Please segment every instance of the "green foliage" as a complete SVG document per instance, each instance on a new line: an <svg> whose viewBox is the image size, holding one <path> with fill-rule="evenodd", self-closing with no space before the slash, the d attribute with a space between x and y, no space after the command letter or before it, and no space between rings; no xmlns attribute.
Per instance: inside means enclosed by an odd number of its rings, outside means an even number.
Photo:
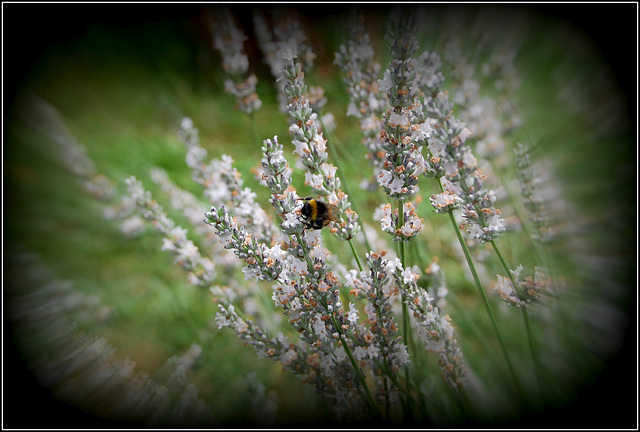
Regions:
<svg viewBox="0 0 640 432"><path fill-rule="evenodd" d="M183 273L161 249L161 239L149 230L137 239L127 239L119 230L119 222L102 218L103 205L84 192L81 182L64 167L59 151L46 124L27 105L15 104L5 125L4 141L4 247L17 244L40 255L58 278L72 280L80 292L98 295L102 304L115 306L117 312L107 324L79 323L83 330L108 339L122 358L128 356L158 381L170 380L164 362L196 342L205 349L202 364L190 376L222 425L244 422L245 374L255 371L268 389L276 389L280 398L279 423L303 423L323 420L323 407L313 391L295 377L281 372L278 363L257 359L253 348L243 345L232 332L218 329L213 320L217 308L209 293L189 285ZM257 200L268 210L268 192L250 173L261 159L261 142L255 142L249 116L233 109L234 98L224 92L218 57L206 37L188 32L186 22L162 21L117 29L102 25L92 26L83 38L52 46L28 76L16 101L33 93L50 103L60 114L68 133L84 146L99 172L114 180L122 193L125 178L135 174L180 226L189 227L188 222L174 209L148 176L152 167L162 167L177 185L201 197L184 161L186 148L177 135L181 117L189 116L200 131L200 142L214 158L229 153L246 186L258 194ZM625 117L617 111L618 88L589 86L592 67L603 67L598 57L566 57L570 47L558 45L554 37L557 27L542 27L525 40L517 60L522 85L511 96L513 107L526 122L511 140L533 142L539 155L550 155L557 163L554 174L580 212L599 217L627 222L630 206L615 208L616 203L630 199L630 188L615 188L631 166L620 161L630 157L628 125L623 117L599 133L597 122L598 104L603 94L614 100L609 116ZM495 365L503 361L473 284L464 274L462 261L449 241L455 238L447 217L434 214L427 198L438 191L436 184L422 181L417 213L426 220L423 234L407 247L408 262L424 269L436 255L445 271L450 293L448 311L457 329L458 340L470 368L494 389L506 386L508 375L494 375ZM343 171L337 174L350 184L361 219L380 231L371 214L386 198L380 190L371 193L360 190L358 184L371 175L360 140L357 120L346 116L347 96L332 55L346 34L325 15L320 21L309 22L316 45L323 47L306 82L323 86L329 102L324 110L336 116L335 143ZM547 332L568 352L567 367L576 367L575 379L601 367L600 359L572 339L584 337L573 321L565 328L546 328L542 317L534 316L538 344L544 344ZM254 117L262 140L278 135L288 157L292 154L286 117L278 111L273 79L262 69L257 91L264 104ZM489 299L513 357L521 360L514 365L526 388L535 387L519 313L504 308L495 294ZM526 236L520 231L498 240L508 263L532 268L536 264ZM566 255L567 243L548 250L556 272L573 279L581 276L571 257ZM612 234L596 230L585 239L590 250L601 247L625 260L631 248L625 241L620 250L605 244ZM480 403L486 421L495 421L510 404L509 393L495 394L493 411ZM326 233L322 236L326 247L348 266L353 256L345 245ZM546 400L562 405L567 394L562 388L563 377L550 377ZM560 98L562 88L572 84L590 105L575 108L575 97ZM424 366L424 376L437 376L437 365L427 355L415 354L415 361ZM379 58L384 68L388 55L380 34L374 33ZM493 257L485 262L488 278L504 271ZM555 313L573 318L572 306L559 302ZM438 37L428 36L420 49L439 49ZM509 164L503 173L506 179L515 179L515 167ZM293 185L300 191L306 191L300 171ZM595 214L601 208L612 208L612 215ZM598 160L597 175L585 171ZM444 418L443 423L455 423L455 419ZM575 298L579 307L585 299Z"/></svg>

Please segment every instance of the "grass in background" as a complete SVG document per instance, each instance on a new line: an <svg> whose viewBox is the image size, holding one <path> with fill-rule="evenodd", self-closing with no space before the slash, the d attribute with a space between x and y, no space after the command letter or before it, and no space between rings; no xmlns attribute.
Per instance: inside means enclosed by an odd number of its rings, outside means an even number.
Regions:
<svg viewBox="0 0 640 432"><path fill-rule="evenodd" d="M4 126L4 174L6 197L4 203L4 252L10 254L14 245L39 254L59 279L72 280L79 291L100 296L101 303L115 306L117 312L106 325L79 321L81 330L107 338L122 358L127 356L159 383L167 380L166 360L197 342L205 349L202 365L190 376L222 425L243 422L246 408L245 374L255 371L268 389L275 389L280 399L279 422L313 422L324 418L321 403L310 388L269 360L258 360L252 347L244 346L231 331L218 330L213 321L217 309L209 292L190 286L170 256L160 250L161 240L151 231L136 239L125 239L116 222L102 219L103 204L90 198L74 175L66 171L45 124L27 106L16 104ZM224 92L217 57L196 17L188 21L168 20L119 28L96 24L89 27L84 37L52 46L24 81L17 102L31 91L57 109L69 133L85 146L98 171L117 181L120 192L124 191L124 179L135 174L179 225L190 226L149 178L149 170L155 166L163 168L179 186L201 197L184 161L186 150L177 133L181 117L191 117L200 133L200 142L212 158L229 153L244 181L265 205L270 194L250 174L261 158L260 142L255 142L247 115L232 109L234 98ZM517 60L521 85L512 98L513 106L526 122L513 139L536 145L538 154L552 157L557 162L557 181L578 208L579 222L588 222L587 251L573 250L569 243L548 251L556 269L573 279L585 278L575 261L582 252L597 260L605 256L622 272L633 248L619 236L630 223L632 187L622 185L632 169L629 163L631 135L625 117L602 126L601 118L624 117L615 103L623 95L613 86L605 64L572 32L536 16L546 24L532 28ZM465 277L455 253L443 240L454 236L446 216L433 214L427 198L437 191L434 182L422 181L419 215L425 219L425 230L407 262L424 267L436 253L448 279L450 313L456 326L459 342L471 369L485 379L502 359L474 287ZM345 116L348 101L338 69L331 64L337 44L344 43L345 34L331 14L308 20L318 59L306 82L323 86L329 101L325 110L335 115L342 169L338 175L352 187L352 199L365 223L378 227L372 220L373 209L385 199L381 191L366 195L357 185L371 173L363 154L357 122ZM611 353L591 352L583 346L594 334L570 321L565 329L547 328L532 314L538 344L545 345L546 331L552 335L567 369L562 381L552 376L543 401L532 398L541 406L524 407L524 413L544 408L545 403L564 406L577 394L565 387L581 388L592 381L585 376L598 373ZM260 72L258 90L264 106L255 114L261 139L279 136L287 156L294 150L289 141L287 118L277 111L274 82L257 59L251 59L251 68ZM529 359L520 318L490 295L500 328L514 358ZM498 240L509 265L534 265L523 237L510 234ZM521 411L509 411L508 395L495 395L493 419L516 420ZM568 303L561 299L557 311L574 317L574 308L591 307L587 299L577 296ZM325 234L325 247L349 263L352 258L344 244ZM528 362L515 364L519 376L534 380ZM489 277L503 271L493 256L486 263ZM421 44L421 50L438 50L436 38ZM382 58L388 54L380 34L376 53ZM600 296L606 282L594 281L593 296ZM616 306L625 307L626 295L613 293ZM579 41L565 46L557 43L559 35ZM629 291L625 272L619 280L620 290ZM515 178L515 166L509 166L504 177ZM300 171L295 186L304 195ZM602 280L614 277L603 269ZM436 365L417 357L428 368ZM614 100L609 111L604 101Z"/></svg>

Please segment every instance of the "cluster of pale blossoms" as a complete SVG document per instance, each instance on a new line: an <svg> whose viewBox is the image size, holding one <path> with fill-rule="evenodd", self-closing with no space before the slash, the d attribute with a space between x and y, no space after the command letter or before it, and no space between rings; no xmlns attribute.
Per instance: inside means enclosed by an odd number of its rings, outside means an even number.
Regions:
<svg viewBox="0 0 640 432"><path fill-rule="evenodd" d="M472 133L453 115L454 103L449 100L448 94L439 89L444 81L438 73L440 63L436 55L432 54L425 58L425 64L431 66L423 70L423 82L430 83L430 98L425 98L425 109L432 122L431 136L427 147L430 154L426 161L426 176L441 179L444 191L431 197L431 202L436 212L445 213L457 208L461 209L465 222L460 226L481 242L490 242L506 229L500 210L494 207L496 199L495 191L484 188L484 183L487 177L478 167L477 161L466 141ZM427 73L435 74L435 78L430 78Z"/></svg>
<svg viewBox="0 0 640 432"><path fill-rule="evenodd" d="M173 369L172 375L180 385L186 384L186 376L188 371L196 366L202 356L202 347L194 342L185 353L181 355L174 355L167 360L167 364L172 365Z"/></svg>
<svg viewBox="0 0 640 432"><path fill-rule="evenodd" d="M540 292L544 291L548 291L552 284L550 279L545 276L539 266L535 266L533 276L527 276L520 279L520 275L523 270L523 266L519 265L515 270L510 270L514 282L518 286L514 289L512 280L501 275L497 275L498 279L494 286L500 297L507 305L519 308L525 307L532 301L539 297Z"/></svg>
<svg viewBox="0 0 640 432"><path fill-rule="evenodd" d="M144 219L140 216L136 210L136 202L130 195L125 194L118 197L118 200L112 205L106 206L103 212L103 217L108 220L120 220L120 230L128 237L135 237L141 234L144 230L146 226Z"/></svg>
<svg viewBox="0 0 640 432"><path fill-rule="evenodd" d="M369 34L365 32L364 17L360 14L355 13L350 16L351 20L349 27L349 39L346 45L341 45L335 56L334 64L339 65L344 75L342 80L346 86L350 101L347 110L347 116L356 117L360 122L360 127L363 134L362 142L368 150L366 157L374 168L373 179L364 183L364 188L373 189L378 186L376 180L384 162L384 153L380 147L380 131L382 127L382 115L388 108L385 92L380 91L377 77L382 66L374 60L375 53L371 45Z"/></svg>
<svg viewBox="0 0 640 432"><path fill-rule="evenodd" d="M554 183L552 176L553 168L551 161L543 159L534 159L530 146L519 142L514 150L516 165L518 169L516 174L520 190L529 221L533 227L532 238L539 242L545 243L557 238L559 232L566 231L566 227L560 227L560 221L566 218L562 216L570 213L569 202L563 198L563 194Z"/></svg>
<svg viewBox="0 0 640 432"><path fill-rule="evenodd" d="M202 219L202 215L207 208L191 193L178 187L169 177L166 171L160 168L153 168L150 173L150 177L153 182L160 187L161 191L169 198L172 206L176 210L180 210L194 228L196 233L202 237L203 245L210 249L214 249L214 252L222 252L216 247L218 244L217 239L209 229L201 224Z"/></svg>
<svg viewBox="0 0 640 432"><path fill-rule="evenodd" d="M257 195L250 188L245 187L240 173L233 166L233 159L227 155L222 155L220 159L212 159L207 162L207 151L199 145L198 132L191 119L185 118L181 121L180 134L187 147L186 162L191 171L192 179L203 187L203 193L210 203L218 205L230 205L237 209L236 214L240 224L248 229L255 237L268 243L272 242L274 233L272 221L262 207L255 200Z"/></svg>
<svg viewBox="0 0 640 432"><path fill-rule="evenodd" d="M167 216L160 204L153 200L150 192L145 190L141 182L134 177L129 177L126 181L128 192L136 204L138 211L142 218L149 222L164 236L162 250L170 251L174 256L174 262L188 272L188 279L189 283L196 286L207 287L211 284L216 275L214 262L210 259L201 255L198 248L187 236L187 230L175 224L173 220Z"/></svg>
<svg viewBox="0 0 640 432"><path fill-rule="evenodd" d="M271 281L275 280L283 269L284 264L281 258L284 252L278 244L270 248L252 236L242 225L238 225L238 220L230 215L224 206L216 207L212 206L211 211L205 213L206 220L210 225L215 226L217 230L216 234L220 237L221 244L227 249L232 249L239 258L244 260L247 265L241 269L245 275L245 279L256 278L263 280Z"/></svg>
<svg viewBox="0 0 640 432"><path fill-rule="evenodd" d="M249 62L242 45L247 38L241 30L235 25L234 20L226 7L219 7L211 20L211 28L213 35L213 45L220 52L222 59L222 69L230 77L224 80L224 89L236 98L237 109L245 113L250 114L259 109L262 104L256 91L257 78L255 74L247 75L249 68Z"/></svg>
<svg viewBox="0 0 640 432"><path fill-rule="evenodd" d="M291 186L291 180L292 170L283 154L283 147L278 141L277 136L274 136L273 140L269 139L265 140L262 147L263 157L261 161L262 170L262 179L271 192L271 196L269 200L276 212L283 220L280 226L282 232L289 235L298 234L302 232L304 227L300 220L299 199L297 194Z"/></svg>
<svg viewBox="0 0 640 432"><path fill-rule="evenodd" d="M302 70L307 71L312 68L316 57L298 20L292 11L275 11L270 22L267 14L256 11L254 15L254 28L257 42L265 60L278 87L278 98L280 111L286 114L288 101L284 91L284 83L280 79L286 62L282 57L282 53L289 51L299 53L299 58ZM324 96L324 91L321 87L310 88L308 96L313 107L317 110L323 106L327 100Z"/></svg>
<svg viewBox="0 0 640 432"><path fill-rule="evenodd" d="M71 281L57 280L35 255L14 250L10 257L12 261L11 272L19 273L21 277L12 279L15 283L8 284L5 290L7 311L5 317L10 323L19 322L15 327L17 340L29 341L27 351L34 354L25 357L28 366L40 384L55 395L56 400L74 407L81 407L85 413L120 422L136 423L149 427L196 427L200 424L214 422L213 410L199 397L197 385L187 381L181 391L174 397L165 386L149 378L149 374L139 369L129 357L121 358L116 355L116 350L107 339L87 334L78 324L89 322L94 324L108 321L115 308L101 303L97 296L89 296L76 289Z"/></svg>
<svg viewBox="0 0 640 432"><path fill-rule="evenodd" d="M205 213L206 221L216 228L222 242L248 264L242 271L248 276L275 283L273 298L277 306L283 308L292 326L301 333L297 343L291 343L281 334L274 338L263 328L249 320L241 318L233 305L221 302L216 319L220 327L226 326L234 329L241 339L255 347L261 357L268 357L280 362L284 369L302 375L303 381L314 385L318 393L326 399L339 417L365 412L366 402L359 396L365 381L357 379L357 374L345 351L350 348L345 344L343 334L349 329L340 298L338 278L326 266L328 252L319 245L315 236L309 241L301 239L299 234L288 235L290 246L285 250L278 244L271 249L256 241L246 241L247 236L225 209L212 207L211 212Z"/></svg>
<svg viewBox="0 0 640 432"><path fill-rule="evenodd" d="M318 117L311 107L308 99L305 95L306 87L302 70L300 63L293 63L297 55L292 51L286 51L283 55L284 63L281 79L284 83L283 90L288 100L287 111L293 122L289 129L292 136L292 142L296 148L294 153L298 155L303 165L307 170L305 174L305 185L311 187L314 193L323 197L329 203L337 206L340 214L340 221L330 228L331 232L338 238L344 240L351 240L360 230L357 213L353 210L346 194L340 190L341 182L336 175L337 167L328 163L327 142L317 124Z"/></svg>
<svg viewBox="0 0 640 432"><path fill-rule="evenodd" d="M403 268L398 259L386 260L386 252L368 254L364 271L349 270L344 285L328 265L330 253L320 245L319 231L306 231L299 218L298 196L290 184L292 171L275 136L263 142L263 180L271 192L270 202L281 218L281 241L270 248L250 237L224 207L214 207L205 214L205 221L215 228L223 244L247 264L243 270L246 276L273 283L273 299L277 307L282 308L290 324L300 335L297 342L290 342L281 334L274 338L264 329L250 320L241 317L230 302L221 302L217 316L218 326L233 328L241 339L255 347L261 357L268 357L280 362L284 369L302 375L304 382L311 383L335 411L339 419L361 415L399 401L398 371L410 361L406 346L400 337L392 308L402 290L421 290L408 279L412 271ZM343 304L339 289L343 285L350 289L354 300L367 302L362 310L366 316L364 323L360 319L360 312L353 301L347 307ZM442 325L439 317L435 327ZM373 384L373 395L368 389Z"/></svg>
<svg viewBox="0 0 640 432"><path fill-rule="evenodd" d="M406 202L401 206L403 213L402 218L403 224L400 223L399 213L398 209L392 210L392 206L389 203L381 205L374 213L374 220L380 220L382 230L394 236L392 241L401 241L406 242L419 234L424 220L417 215L415 205L410 202Z"/></svg>
<svg viewBox="0 0 640 432"><path fill-rule="evenodd" d="M380 149L385 152L383 165L378 175L378 182L388 196L397 200L405 200L415 194L419 180L419 175L425 173L425 163L422 153L422 149L431 133L431 127L426 117L420 97L419 80L419 72L416 66L416 61L413 57L418 48L415 32L417 28L416 18L412 14L393 13L385 37L389 44L393 58L379 83L379 90L387 93L389 108L383 116L383 128L380 134Z"/></svg>
<svg viewBox="0 0 640 432"><path fill-rule="evenodd" d="M394 275L397 284L404 295L405 303L412 312L417 323L417 334L424 341L426 350L440 354L439 364L443 378L451 388L458 390L466 386L465 378L467 371L462 354L453 335L454 331L449 315L441 316L437 307L432 304L434 299L422 288L417 285L418 275L413 273L409 267L401 272L396 271Z"/></svg>

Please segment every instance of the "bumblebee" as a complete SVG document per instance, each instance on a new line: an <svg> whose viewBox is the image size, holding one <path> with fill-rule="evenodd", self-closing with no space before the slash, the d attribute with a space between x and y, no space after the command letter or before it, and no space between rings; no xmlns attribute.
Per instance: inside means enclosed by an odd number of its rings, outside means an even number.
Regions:
<svg viewBox="0 0 640 432"><path fill-rule="evenodd" d="M321 200L317 200L310 197L303 198L297 198L300 200L304 200L305 202L302 207L300 212L303 219L303 222L306 228L315 229L321 229L326 226L332 221L335 222L339 222L339 210L337 206L332 204L327 203Z"/></svg>

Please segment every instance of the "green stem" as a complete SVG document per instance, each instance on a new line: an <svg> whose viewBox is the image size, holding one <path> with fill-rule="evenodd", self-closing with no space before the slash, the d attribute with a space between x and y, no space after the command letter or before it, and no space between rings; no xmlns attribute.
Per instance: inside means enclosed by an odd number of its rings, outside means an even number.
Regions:
<svg viewBox="0 0 640 432"><path fill-rule="evenodd" d="M405 297L403 293L402 298L403 324L403 337L408 345L408 311L407 306L405 302ZM400 200L398 200L398 218L397 229L399 229L404 225L404 221L403 202ZM405 246L403 241L399 242L400 259L403 269L405 268Z"/></svg>
<svg viewBox="0 0 640 432"><path fill-rule="evenodd" d="M408 308L406 302L406 298L403 292L401 297L402 301L402 309L403 331L403 340L409 349L409 327ZM398 199L398 223L396 228L399 229L404 225L404 220L403 201ZM403 270L406 264L405 255L405 248L404 241L400 241L399 244L400 259ZM408 414L410 414L411 408L411 396L407 393L406 397ZM408 365L404 365L405 373L405 380L407 384L410 382Z"/></svg>
<svg viewBox="0 0 640 432"><path fill-rule="evenodd" d="M344 338L341 328L336 321L334 316L332 314L331 318L334 326L340 337L341 342L350 361L367 395L368 402L379 417L382 418L381 414L369 390L364 377L353 356L349 347ZM313 265L304 247L299 233L295 233L295 236L303 252L310 274L313 274Z"/></svg>
<svg viewBox="0 0 640 432"><path fill-rule="evenodd" d="M466 259L468 265L470 269L475 283L489 318L504 357L515 384L519 389L515 373L501 335L496 323L494 316L474 265L471 258L467 245L463 238L452 211L449 211L448 214L453 227ZM444 190L440 181L439 183L441 190Z"/></svg>
<svg viewBox="0 0 640 432"><path fill-rule="evenodd" d="M530 322L528 316L527 308L522 306L521 310L522 314L528 341L529 343L529 347L532 358L533 363L536 376L536 380L538 384L538 389L540 389L541 381L541 368L537 356L530 326Z"/></svg>
<svg viewBox="0 0 640 432"><path fill-rule="evenodd" d="M501 172L495 165L492 159L490 163L494 173L496 174L507 194L517 218L520 220L522 228L532 247L534 255L537 257L538 262L541 262L547 269L548 267L545 253L540 243L534 240L529 218L524 215L520 207L516 201L514 194Z"/></svg>
<svg viewBox="0 0 640 432"><path fill-rule="evenodd" d="M540 366L538 362L534 343L532 335L526 306L523 306L519 309L521 310L531 356L538 383L540 383ZM491 244L505 272L508 276L513 287L518 293L519 297L523 297L520 287L516 282L501 253L495 242L492 239Z"/></svg>
<svg viewBox="0 0 640 432"><path fill-rule="evenodd" d="M360 260L351 239L347 241L348 242L355 258L360 271L363 271L363 268Z"/></svg>
<svg viewBox="0 0 640 432"><path fill-rule="evenodd" d="M334 326L340 337L340 340L351 363L366 393L368 400L368 402L379 418L382 418L382 415L373 398L366 382L365 378L356 361L352 354L350 349L344 338L342 331L337 323L334 315L330 315Z"/></svg>

